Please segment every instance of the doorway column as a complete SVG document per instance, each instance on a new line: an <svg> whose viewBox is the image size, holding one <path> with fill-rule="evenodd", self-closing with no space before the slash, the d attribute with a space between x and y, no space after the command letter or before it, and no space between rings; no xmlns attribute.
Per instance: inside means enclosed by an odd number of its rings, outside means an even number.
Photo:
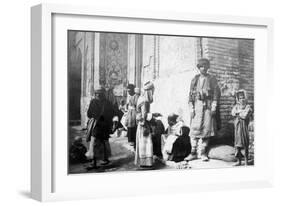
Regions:
<svg viewBox="0 0 281 206"><path fill-rule="evenodd" d="M128 83L131 83L136 84L135 74L136 66L136 35L134 34L128 34L128 62L127 73Z"/></svg>
<svg viewBox="0 0 281 206"><path fill-rule="evenodd" d="M100 33L95 32L94 37L94 89L100 86L99 75L100 71L99 73L100 65Z"/></svg>
<svg viewBox="0 0 281 206"><path fill-rule="evenodd" d="M135 42L136 48L136 56L135 60L136 64L135 69L136 67L135 74L135 83L136 87L137 87L141 88L142 84L142 70L143 64L142 60L143 56L143 35L135 35L135 39L136 43Z"/></svg>
<svg viewBox="0 0 281 206"><path fill-rule="evenodd" d="M95 73L94 68L94 55L95 37L93 32L84 32L80 34L82 34L81 45L83 47L82 56L82 63L83 61L82 69L81 100L80 104L81 106L81 125L82 127L86 127L88 119L86 113L87 115L88 106L92 97L93 93L94 85L94 77Z"/></svg>

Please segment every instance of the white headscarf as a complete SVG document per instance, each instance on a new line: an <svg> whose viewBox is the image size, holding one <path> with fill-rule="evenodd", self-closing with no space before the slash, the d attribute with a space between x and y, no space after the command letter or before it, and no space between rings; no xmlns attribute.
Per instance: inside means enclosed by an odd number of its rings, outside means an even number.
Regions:
<svg viewBox="0 0 281 206"><path fill-rule="evenodd" d="M153 101L154 85L152 82L149 81L145 83L144 86L144 92L143 96L144 96L146 102L152 103Z"/></svg>

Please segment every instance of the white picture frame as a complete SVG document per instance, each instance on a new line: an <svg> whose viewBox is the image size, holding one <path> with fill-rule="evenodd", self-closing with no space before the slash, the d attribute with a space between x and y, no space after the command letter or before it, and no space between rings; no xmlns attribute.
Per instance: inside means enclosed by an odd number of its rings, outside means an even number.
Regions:
<svg viewBox="0 0 281 206"><path fill-rule="evenodd" d="M106 197L142 194L180 192L247 188L252 187L268 187L273 185L273 160L269 157L273 156L273 136L266 111L271 102L261 99L263 92L269 93L273 86L270 79L273 75L273 20L268 18L209 15L181 13L165 13L142 11L117 10L106 8L94 8L90 7L50 4L41 4L31 8L31 41L32 57L31 61L32 81L31 90L32 98L31 103L32 113L31 118L32 122L31 137L31 197L40 201L46 201ZM64 86L56 83L63 76L54 71L54 59L55 53L63 52L54 40L54 31L61 21L54 18L58 16L70 18L76 17L84 19L87 25L86 19L104 18L108 21L120 20L130 25L137 21L143 26L142 31L162 32L165 24L176 24L180 28L190 24L204 28L212 25L229 28L225 30L215 29L209 32L208 36L231 36L231 31L241 37L252 35L260 39L260 46L255 52L255 85L256 133L260 136L267 136L261 142L257 136L256 153L257 162L253 168L237 168L186 171L167 171L126 173L126 178L123 174L93 174L69 175L62 169L65 165L57 166L56 162L60 161L59 155L65 155L64 152L58 153L54 146L58 143L54 138L60 130L56 125L65 124L61 118L57 116L56 101L57 95ZM64 21L64 28L76 27L78 22L71 21ZM151 25L146 28L147 22L164 24L154 30ZM253 28L253 35L245 31L237 31L245 28ZM149 179L156 182L152 185L147 185L144 181ZM116 24L112 23L112 32L117 30ZM125 26L120 26L121 31L126 31ZM168 177L174 180L160 181ZM83 29L81 24L77 29ZM268 86L263 89L262 84ZM181 179L182 181L177 181L177 178ZM71 184L73 188L69 190Z"/></svg>

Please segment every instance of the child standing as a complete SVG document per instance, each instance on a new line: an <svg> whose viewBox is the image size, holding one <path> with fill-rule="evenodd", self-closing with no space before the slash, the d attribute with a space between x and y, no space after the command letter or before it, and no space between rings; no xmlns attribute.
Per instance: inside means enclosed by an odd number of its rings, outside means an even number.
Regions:
<svg viewBox="0 0 281 206"><path fill-rule="evenodd" d="M232 111L232 116L235 117L234 122L234 132L235 140L234 144L236 151L235 155L237 159L237 162L233 166L237 166L241 165L241 161L243 156L241 152L242 149L246 150L245 151L245 165L249 164L248 163L249 143L249 137L248 126L250 118L252 111L251 107L248 103L247 105L247 100L246 91L244 90L240 90L236 92L236 103L233 108Z"/></svg>

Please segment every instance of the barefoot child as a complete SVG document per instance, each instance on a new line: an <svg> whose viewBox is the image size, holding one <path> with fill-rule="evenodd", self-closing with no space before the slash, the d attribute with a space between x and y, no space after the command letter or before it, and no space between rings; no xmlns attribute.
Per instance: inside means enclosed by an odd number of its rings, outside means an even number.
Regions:
<svg viewBox="0 0 281 206"><path fill-rule="evenodd" d="M235 155L237 159L237 162L233 166L237 166L241 165L241 161L243 156L241 152L242 149L246 150L245 151L245 165L249 164L247 163L248 159L249 141L249 136L248 127L250 114L252 113L251 105L247 104L246 90L240 90L236 92L236 103L233 108L232 111L232 116L235 117L234 122L234 130L235 142L234 144L236 151Z"/></svg>

